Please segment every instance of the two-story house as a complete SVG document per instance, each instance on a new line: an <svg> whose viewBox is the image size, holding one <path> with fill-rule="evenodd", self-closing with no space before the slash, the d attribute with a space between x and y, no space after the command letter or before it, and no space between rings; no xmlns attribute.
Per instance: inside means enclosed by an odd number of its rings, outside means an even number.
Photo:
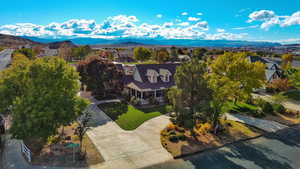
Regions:
<svg viewBox="0 0 300 169"><path fill-rule="evenodd" d="M275 79L277 79L281 77L282 77L282 69L281 71L279 64L275 62L266 58L264 58L257 56L249 56L248 58L250 62L254 63L255 62L261 62L265 64L266 66L265 73L266 77L266 81L269 82L270 82Z"/></svg>
<svg viewBox="0 0 300 169"><path fill-rule="evenodd" d="M164 102L165 95L167 90L172 87L175 86L174 75L176 72L176 67L180 64L138 64L133 66L130 70L132 70L132 75L126 75L124 82L124 89L130 97L136 97L142 105L150 103L150 99L154 99L159 102Z"/></svg>

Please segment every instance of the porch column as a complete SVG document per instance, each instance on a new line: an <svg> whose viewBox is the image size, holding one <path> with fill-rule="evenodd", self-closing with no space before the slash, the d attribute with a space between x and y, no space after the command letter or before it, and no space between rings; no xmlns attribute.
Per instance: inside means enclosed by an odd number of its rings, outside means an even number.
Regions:
<svg viewBox="0 0 300 169"><path fill-rule="evenodd" d="M135 90L135 97L137 97L137 90L133 89Z"/></svg>
<svg viewBox="0 0 300 169"><path fill-rule="evenodd" d="M141 91L141 99L143 99L143 91Z"/></svg>
<svg viewBox="0 0 300 169"><path fill-rule="evenodd" d="M154 98L156 98L157 97L156 92L156 90L154 90Z"/></svg>

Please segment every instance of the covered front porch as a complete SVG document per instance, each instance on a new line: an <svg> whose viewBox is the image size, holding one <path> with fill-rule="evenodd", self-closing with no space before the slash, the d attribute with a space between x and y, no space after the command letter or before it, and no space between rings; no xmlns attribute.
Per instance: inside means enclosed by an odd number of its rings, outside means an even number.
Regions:
<svg viewBox="0 0 300 169"><path fill-rule="evenodd" d="M128 93L129 96L132 97L134 96L135 97L141 102L139 103L143 105L150 104L154 104L151 102L155 102L162 103L165 101L165 97L167 89L141 89L135 86L132 86L128 85L126 89Z"/></svg>

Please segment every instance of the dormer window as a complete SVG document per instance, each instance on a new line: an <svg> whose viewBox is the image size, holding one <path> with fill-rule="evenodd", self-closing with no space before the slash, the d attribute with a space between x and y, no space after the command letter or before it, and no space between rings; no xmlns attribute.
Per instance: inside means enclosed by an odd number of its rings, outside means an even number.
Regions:
<svg viewBox="0 0 300 169"><path fill-rule="evenodd" d="M158 73L154 70L152 69L148 69L147 71L147 75L149 82L153 83L157 83L157 81Z"/></svg>
<svg viewBox="0 0 300 169"><path fill-rule="evenodd" d="M169 70L165 69L160 69L160 76L162 81L165 82L169 82L170 80L170 78L171 74Z"/></svg>

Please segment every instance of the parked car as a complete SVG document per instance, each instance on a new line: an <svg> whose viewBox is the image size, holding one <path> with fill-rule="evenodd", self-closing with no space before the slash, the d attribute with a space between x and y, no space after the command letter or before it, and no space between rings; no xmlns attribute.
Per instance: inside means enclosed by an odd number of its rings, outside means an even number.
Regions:
<svg viewBox="0 0 300 169"><path fill-rule="evenodd" d="M4 118L0 115L0 134L5 134L5 122Z"/></svg>

